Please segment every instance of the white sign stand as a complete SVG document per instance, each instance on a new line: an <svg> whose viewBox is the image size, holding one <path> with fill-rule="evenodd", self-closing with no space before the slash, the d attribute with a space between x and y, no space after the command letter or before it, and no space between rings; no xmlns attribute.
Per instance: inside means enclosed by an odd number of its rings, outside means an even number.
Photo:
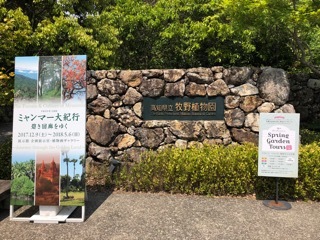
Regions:
<svg viewBox="0 0 320 240"><path fill-rule="evenodd" d="M78 206L62 206L64 207L58 206L39 206L39 212L30 217L19 217L15 216L14 211L14 205L10 205L10 220L15 221L27 221L37 223L56 223L56 224L64 222L84 222L85 218L85 206L81 206L82 210L81 218L69 218L69 217L72 213L77 207Z"/></svg>
<svg viewBox="0 0 320 240"><path fill-rule="evenodd" d="M70 161L74 163L73 179L78 175L78 182L82 174L81 167L84 167L85 148L86 98L86 65L87 59L86 55L73 55L71 56L23 56L15 58L15 91L24 91L24 84L31 85L27 96L15 96L13 126L12 151L12 163L25 163L33 166L32 174L23 174L27 177L29 185L34 184L34 192L29 191L27 201L23 191L16 191L17 187L13 188L16 192L12 193L11 204L20 202L21 206L30 204L32 196L34 201L33 206L39 206L39 212L30 217L20 217L15 215L15 205L10 205L10 220L17 221L31 221L37 223L83 222L85 217L85 205L81 206L82 210L81 218L68 218L78 206L63 206L68 199L68 191L65 197L60 200L62 187L59 183L63 175L72 180L67 168ZM68 204L81 204L86 200L79 196L78 201L72 201ZM12 177L12 182L16 186L20 176ZM66 162L66 169L62 166L62 162ZM83 193L86 199L86 189ZM68 190L68 183L64 187ZM51 96L53 91L57 93ZM70 195L70 199L75 198ZM20 84L23 79L24 83ZM69 151L69 159L67 153Z"/></svg>

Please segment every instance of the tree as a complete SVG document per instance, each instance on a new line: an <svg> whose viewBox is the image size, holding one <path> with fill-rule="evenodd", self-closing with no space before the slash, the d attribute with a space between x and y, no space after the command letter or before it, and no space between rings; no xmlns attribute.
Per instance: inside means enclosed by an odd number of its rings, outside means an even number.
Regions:
<svg viewBox="0 0 320 240"><path fill-rule="evenodd" d="M101 18L108 22L112 23L113 27L118 30L117 39L118 37L119 46L116 51L113 65L118 68L135 69L143 69L151 67L152 53L152 47L158 35L158 30L152 27L149 23L152 18L152 6L140 0L118 0L113 8L107 9L101 14Z"/></svg>
<svg viewBox="0 0 320 240"><path fill-rule="evenodd" d="M21 176L17 178L16 178L12 181L11 190L12 193L17 196L29 196L27 197L33 196L34 192L34 183L26 176Z"/></svg>
<svg viewBox="0 0 320 240"><path fill-rule="evenodd" d="M0 61L1 71L4 67L8 72L13 70L14 57L18 55L24 55L26 51L27 47L31 42L32 31L28 17L26 16L20 8L14 9L8 9L4 7L5 0L0 0L0 35L1 39L0 44Z"/></svg>
<svg viewBox="0 0 320 240"><path fill-rule="evenodd" d="M6 68L2 68L0 71L0 89L2 89L2 91L0 93L0 106L2 106L11 105L13 102L13 91L14 83L13 79L14 73L12 72L8 73L5 69ZM3 114L5 114L0 112L0 116Z"/></svg>
<svg viewBox="0 0 320 240"><path fill-rule="evenodd" d="M38 93L39 98L40 97L56 97L60 98L61 92L61 57L53 56L44 56L40 58L39 67Z"/></svg>
<svg viewBox="0 0 320 240"><path fill-rule="evenodd" d="M291 0L292 4L293 13L292 13L290 30L292 38L292 42L291 40L293 50L299 61L302 65L310 69L320 78L320 1L293 0Z"/></svg>
<svg viewBox="0 0 320 240"><path fill-rule="evenodd" d="M86 82L86 61L83 59L77 59L73 56L68 56L63 58L63 70L62 74L63 82L63 99L66 100L74 98L74 96L79 94L80 95L85 92Z"/></svg>
<svg viewBox="0 0 320 240"><path fill-rule="evenodd" d="M89 0L85 1L77 0L60 0L58 4L61 8L62 11L71 15L77 16L78 20L80 24L86 24L86 22L87 18L93 15L96 16L100 15L103 11L104 10L108 9L112 6L114 6L116 1L114 0Z"/></svg>
<svg viewBox="0 0 320 240"><path fill-rule="evenodd" d="M20 55L25 55L26 50L31 41L31 34L32 32L29 20L23 13L21 9L6 9L4 0L0 0L0 66L0 86L1 90L0 95L0 106L9 106L13 104L13 90L14 80L13 65L15 56Z"/></svg>
<svg viewBox="0 0 320 240"><path fill-rule="evenodd" d="M83 170L80 178L80 182L79 185L82 191L85 187L85 180L86 182L85 178L86 174L85 171L86 162L85 162L86 160L85 155L81 155L79 158L80 163L82 166Z"/></svg>
<svg viewBox="0 0 320 240"><path fill-rule="evenodd" d="M71 180L70 176L64 175L63 176L62 175L60 179L61 183L60 182L62 191L67 191L67 187L69 187L69 184Z"/></svg>
<svg viewBox="0 0 320 240"><path fill-rule="evenodd" d="M84 169L85 167L85 162L86 160L85 155L80 155L79 160L80 160L80 164L81 164Z"/></svg>
<svg viewBox="0 0 320 240"><path fill-rule="evenodd" d="M11 178L13 179L18 178L24 176L28 177L30 180L34 181L35 172L34 167L35 169L35 160L31 159L29 161L23 162L16 162L12 165Z"/></svg>
<svg viewBox="0 0 320 240"><path fill-rule="evenodd" d="M62 155L66 155L66 156L63 160L63 162L67 163L66 164L66 168L67 172L66 177L68 179L70 179L69 174L69 169L68 165L70 161L70 159L69 159L67 154L68 152L69 151L64 151L63 150ZM66 181L66 185L65 189L66 193L66 198L69 198L68 194L69 188L69 181Z"/></svg>
<svg viewBox="0 0 320 240"><path fill-rule="evenodd" d="M245 65L281 67L287 70L306 67L319 74L320 52L319 48L320 37L319 23L320 15L320 1L300 0L181 0L89 0L84 2L79 0L40 1L36 0L10 1L0 0L0 66L5 68L2 74L8 76L12 70L14 55L87 55L89 69L106 69L185 68L201 66L209 67L215 65ZM11 96L12 85L7 83L13 80L1 80L8 88L4 93Z"/></svg>
<svg viewBox="0 0 320 240"><path fill-rule="evenodd" d="M77 159L73 159L69 161L73 163L74 170L73 168L74 171L73 172L73 178L75 178L75 174L76 164L78 160Z"/></svg>
<svg viewBox="0 0 320 240"><path fill-rule="evenodd" d="M219 10L216 16L220 25L228 29L226 36L233 41L232 45L244 50L242 55L237 51L234 59L244 63L258 66L263 65L279 67L289 70L296 67L307 67L316 73L318 68L315 63L319 60L319 35L320 12L319 7L319 1L297 0L237 0L233 1L229 0L223 0L218 5ZM218 55L213 52L213 55L220 56Z"/></svg>
<svg viewBox="0 0 320 240"><path fill-rule="evenodd" d="M8 1L5 1L5 7L9 9L21 9L23 13L27 16L31 24L32 29L35 30L40 22L44 20L45 19L52 19L53 16L59 15L59 5L56 0L37 1L33 0L12 0Z"/></svg>

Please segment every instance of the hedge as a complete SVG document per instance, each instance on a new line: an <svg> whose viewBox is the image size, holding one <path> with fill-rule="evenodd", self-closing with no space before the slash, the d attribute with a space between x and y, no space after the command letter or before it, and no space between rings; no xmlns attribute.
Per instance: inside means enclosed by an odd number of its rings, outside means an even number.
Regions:
<svg viewBox="0 0 320 240"><path fill-rule="evenodd" d="M258 147L251 144L244 144L242 145L218 146L218 145L187 149L169 148L157 152L153 151L146 152L142 157L140 162L133 165L134 166L125 165L114 182L116 187L131 191L147 191L154 192L163 191L173 193L195 194L221 196L232 196L255 195L259 199L269 199L274 198L275 192L275 178L257 176L258 154ZM299 163L298 178L281 178L279 184L279 197L283 199L292 200L320 200L320 147L318 141L313 143L300 146L299 153Z"/></svg>
<svg viewBox="0 0 320 240"><path fill-rule="evenodd" d="M274 198L275 192L275 178L263 177L258 177L257 173L258 147L251 144L225 146L217 145L205 146L201 148L180 149L176 148L169 148L159 151L147 151L142 155L139 163L133 164L125 163L115 179L107 175L107 182L114 187L132 191L147 191L154 192L163 191L173 193L179 193L224 196L228 195L232 196L255 195L259 199ZM279 197L288 200L307 200L320 201L320 140L319 133L308 130L301 130L301 144L299 150L299 167L298 178L281 178L279 186ZM10 179L11 173L11 138L7 138L0 143L0 179Z"/></svg>

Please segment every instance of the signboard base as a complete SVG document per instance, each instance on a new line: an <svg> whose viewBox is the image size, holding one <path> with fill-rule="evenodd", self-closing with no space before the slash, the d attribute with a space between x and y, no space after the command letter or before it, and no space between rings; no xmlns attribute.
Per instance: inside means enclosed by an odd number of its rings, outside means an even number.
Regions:
<svg viewBox="0 0 320 240"><path fill-rule="evenodd" d="M291 209L291 204L285 201L281 201L277 200L279 199L279 177L277 177L276 180L276 195L275 200L267 200L263 201L263 204L266 206L276 210L287 210Z"/></svg>
<svg viewBox="0 0 320 240"><path fill-rule="evenodd" d="M54 216L58 215L58 213L62 210L62 206L39 206L39 215L42 216L46 217L50 216Z"/></svg>
<svg viewBox="0 0 320 240"><path fill-rule="evenodd" d="M285 201L266 200L262 203L266 206L276 210L287 210L291 209L291 204Z"/></svg>
<svg viewBox="0 0 320 240"><path fill-rule="evenodd" d="M81 218L69 218L69 217L77 207L78 206L67 206L61 207L61 210L55 215L53 214L55 210L50 212L45 209L46 213L47 214L43 215L43 209L42 209L37 213L30 217L18 217L14 215L14 205L10 205L10 220L15 221L27 221L37 223L57 223L55 224L66 222L84 222L85 216L85 206L81 206L82 210ZM40 207L38 208L42 207L44 206L38 206Z"/></svg>

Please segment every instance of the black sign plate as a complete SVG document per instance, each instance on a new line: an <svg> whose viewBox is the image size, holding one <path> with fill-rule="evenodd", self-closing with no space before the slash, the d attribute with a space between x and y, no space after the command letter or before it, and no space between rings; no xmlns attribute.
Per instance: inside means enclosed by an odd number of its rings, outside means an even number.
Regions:
<svg viewBox="0 0 320 240"><path fill-rule="evenodd" d="M165 97L153 98L145 97L143 100L143 119L146 120L224 120L224 97L219 96L217 97L175 97L171 98Z"/></svg>

